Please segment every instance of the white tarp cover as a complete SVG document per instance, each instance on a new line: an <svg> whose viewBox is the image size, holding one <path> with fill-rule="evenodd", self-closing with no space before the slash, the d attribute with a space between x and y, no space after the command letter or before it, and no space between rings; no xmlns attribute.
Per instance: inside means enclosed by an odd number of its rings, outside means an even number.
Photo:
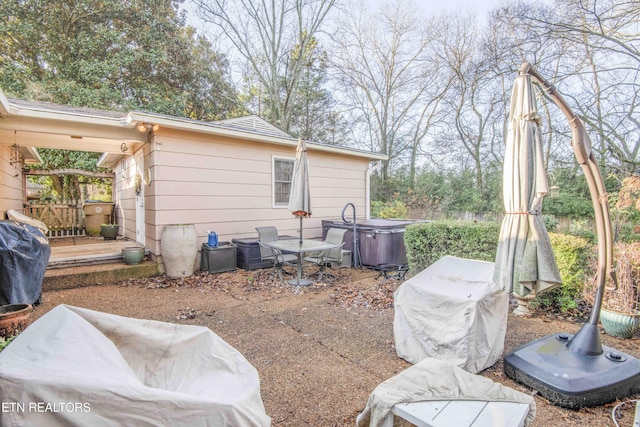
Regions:
<svg viewBox="0 0 640 427"><path fill-rule="evenodd" d="M398 356L414 364L427 357L447 360L472 373L477 373L492 365L501 357L504 347L508 309L508 294L493 283L494 263L446 256L405 282L394 293L394 339Z"/></svg>
<svg viewBox="0 0 640 427"><path fill-rule="evenodd" d="M535 401L533 397L527 394L520 392L481 376L469 373L448 362L431 358L427 358L403 371L397 375L379 384L374 390L368 400L365 408L356 420L356 427L379 427L386 424L388 417L393 417L391 410L395 404L407 402L454 400L498 401L522 403L528 404L530 409L525 420L525 426L529 425L534 420L536 409Z"/></svg>
<svg viewBox="0 0 640 427"><path fill-rule="evenodd" d="M22 223L25 223L37 228L42 232L45 237L49 231L47 226L43 222L36 219L30 217L14 210L9 209L6 213L9 220L11 220Z"/></svg>
<svg viewBox="0 0 640 427"><path fill-rule="evenodd" d="M203 327L127 318L61 304L29 326L0 355L0 389L3 409L0 413L0 425L5 426L214 426L270 426L270 418L266 415L261 397L258 373L240 353L207 328Z"/></svg>

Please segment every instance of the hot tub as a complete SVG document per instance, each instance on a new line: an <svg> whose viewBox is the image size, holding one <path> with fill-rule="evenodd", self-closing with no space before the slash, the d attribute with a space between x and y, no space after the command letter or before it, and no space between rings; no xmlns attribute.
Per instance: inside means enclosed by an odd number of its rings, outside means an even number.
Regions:
<svg viewBox="0 0 640 427"><path fill-rule="evenodd" d="M426 222L426 220L404 220L382 219L370 219L355 223L355 227L361 264L366 266L375 267L385 264L396 265L403 265L407 263L406 249L404 243L404 234L406 226L418 222ZM322 220L323 239L328 229L333 227L347 229L344 238L345 244L342 248L353 251L353 233L354 225L340 220Z"/></svg>

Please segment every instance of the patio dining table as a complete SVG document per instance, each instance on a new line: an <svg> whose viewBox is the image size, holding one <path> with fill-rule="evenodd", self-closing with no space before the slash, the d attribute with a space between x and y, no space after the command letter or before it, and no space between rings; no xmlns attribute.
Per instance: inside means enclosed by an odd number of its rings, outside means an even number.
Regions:
<svg viewBox="0 0 640 427"><path fill-rule="evenodd" d="M304 239L301 241L298 239L284 239L264 243L265 245L283 252L295 253L297 256L297 277L286 282L291 285L302 286L310 286L314 281L302 277L302 262L303 254L311 252L319 252L326 251L337 248L341 245L317 240Z"/></svg>

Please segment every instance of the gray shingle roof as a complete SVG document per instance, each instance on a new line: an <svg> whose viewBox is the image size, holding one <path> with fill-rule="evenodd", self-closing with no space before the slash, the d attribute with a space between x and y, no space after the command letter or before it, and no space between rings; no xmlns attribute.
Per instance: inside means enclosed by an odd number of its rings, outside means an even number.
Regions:
<svg viewBox="0 0 640 427"><path fill-rule="evenodd" d="M255 115L249 115L251 116L246 116L222 120L213 122L213 123L230 128L234 128L264 134L277 136L291 138L291 135L278 128L260 117Z"/></svg>

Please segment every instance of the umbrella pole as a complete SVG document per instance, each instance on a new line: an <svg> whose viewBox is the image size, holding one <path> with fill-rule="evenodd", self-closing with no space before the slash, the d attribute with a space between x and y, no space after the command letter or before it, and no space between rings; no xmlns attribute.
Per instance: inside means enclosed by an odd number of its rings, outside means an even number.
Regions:
<svg viewBox="0 0 640 427"><path fill-rule="evenodd" d="M590 192L594 209L594 215L598 245L598 284L590 320L567 346L570 350L578 353L594 355L602 353L602 348L597 327L603 298L607 275L615 278L612 267L613 261L613 252L612 233L607 196L603 180L592 153L591 148L591 142L585 130L582 122L575 114L564 99L550 82L546 81L530 63L524 63L520 69L520 73L528 73L540 83L543 89L560 109L570 123L572 131L572 145L576 159L584 172Z"/></svg>
<svg viewBox="0 0 640 427"><path fill-rule="evenodd" d="M299 216L300 220L299 237L299 244L302 245L303 235L303 229L302 231L303 221L302 223L303 219L301 215L300 217Z"/></svg>
<svg viewBox="0 0 640 427"><path fill-rule="evenodd" d="M561 333L542 338L522 346L504 357L504 370L508 377L537 390L554 404L573 409L589 406L601 405L632 394L637 388L636 384L640 381L640 361L632 356L601 344L597 325L603 298L606 279L609 273L615 280L612 269L613 259L613 245L608 203L603 180L591 149L591 142L580 119L576 116L554 86L548 82L527 62L520 67L520 74L527 73L536 79L569 121L572 129L572 145L576 159L583 169L589 188L593 204L598 242L598 285L592 313L589 323L585 324L576 335Z"/></svg>

